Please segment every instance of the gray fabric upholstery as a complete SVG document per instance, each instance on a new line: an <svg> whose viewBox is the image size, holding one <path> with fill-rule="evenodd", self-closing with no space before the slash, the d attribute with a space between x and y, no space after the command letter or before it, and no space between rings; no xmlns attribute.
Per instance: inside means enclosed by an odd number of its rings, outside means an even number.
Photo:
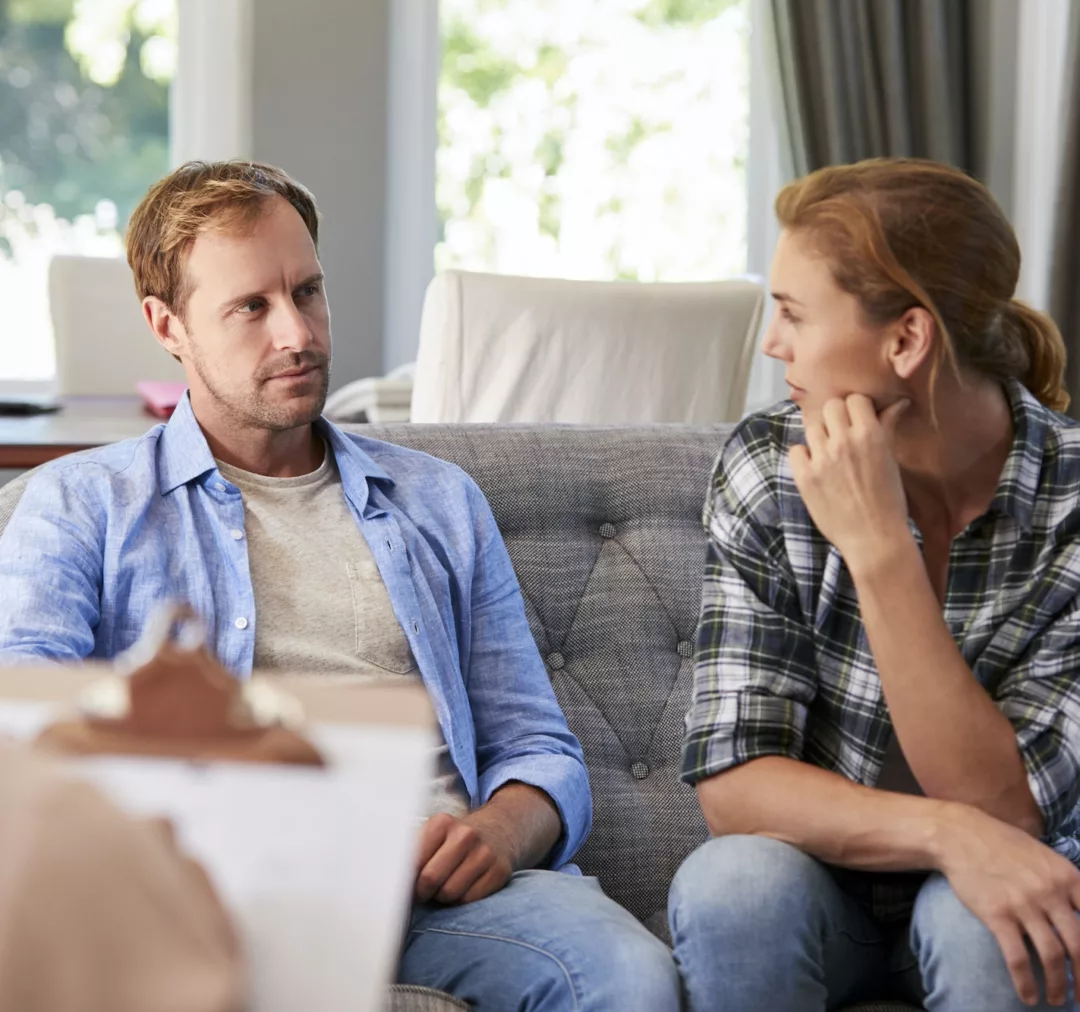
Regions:
<svg viewBox="0 0 1080 1012"><path fill-rule="evenodd" d="M700 514L712 467L729 427L618 427L401 425L364 427L356 431L419 449L459 464L474 477L490 502L520 581L531 627L560 702L586 753L596 813L592 833L577 859L584 872L598 877L605 891L665 939L667 886L680 863L708 834L692 790L679 781L680 738L691 687L693 638L698 616L705 546Z"/></svg>
<svg viewBox="0 0 1080 1012"><path fill-rule="evenodd" d="M681 860L708 835L693 792L678 780L682 721L690 695L692 643L698 616L705 544L700 518L709 475L729 428L725 426L584 427L513 425L369 425L354 427L357 432L421 450L461 465L477 482L489 500L519 578L531 627L570 725L583 743L594 797L595 827L577 859L584 873L598 876L605 891L666 940L666 890ZM432 996L395 990L390 999L392 1012L448 1012L460 1006L431 1004ZM0 490L0 531L26 482L21 477ZM906 1006L881 1004L861 1007L860 1012L897 1012Z"/></svg>

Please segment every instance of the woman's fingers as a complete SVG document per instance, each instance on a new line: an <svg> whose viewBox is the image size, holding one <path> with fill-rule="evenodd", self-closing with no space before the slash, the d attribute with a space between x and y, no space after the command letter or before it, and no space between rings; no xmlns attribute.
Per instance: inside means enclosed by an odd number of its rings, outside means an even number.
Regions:
<svg viewBox="0 0 1080 1012"><path fill-rule="evenodd" d="M851 422L846 401L840 398L833 398L826 402L821 413L822 422L828 435L834 438L842 438L851 426Z"/></svg>
<svg viewBox="0 0 1080 1012"><path fill-rule="evenodd" d="M1061 938L1051 925L1046 913L1038 908L1024 913L1021 919L1022 926L1036 953L1043 971L1047 1001L1053 1005L1064 1004L1068 988L1066 951ZM1021 992L1021 996L1027 1002L1026 996ZM1038 1000L1037 991L1033 1002Z"/></svg>
<svg viewBox="0 0 1080 1012"><path fill-rule="evenodd" d="M1080 986L1080 916L1075 908L1068 903L1064 902L1055 906L1050 915L1050 920L1052 925L1064 946L1068 959L1071 965L1074 987Z"/></svg>
<svg viewBox="0 0 1080 1012"><path fill-rule="evenodd" d="M987 926L997 940L1017 994L1025 1004L1034 1005L1038 1000L1039 996L1037 983L1028 950L1017 922L1009 917L991 922L987 922Z"/></svg>

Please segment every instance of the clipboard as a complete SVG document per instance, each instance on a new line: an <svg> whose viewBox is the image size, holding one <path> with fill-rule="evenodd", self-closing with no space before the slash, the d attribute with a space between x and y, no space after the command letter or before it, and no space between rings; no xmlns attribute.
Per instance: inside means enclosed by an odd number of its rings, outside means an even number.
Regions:
<svg viewBox="0 0 1080 1012"><path fill-rule="evenodd" d="M384 1007L411 898L415 852L432 774L436 722L423 687L357 683L331 676L292 675L238 682L212 659L200 641L184 643L185 622L191 625L191 611L173 607L123 671L107 665L0 668L0 735L60 753L67 769L101 787L120 807L139 817L166 817L173 823L179 845L207 870L240 935L250 978L250 1012L293 1012L304 1007L329 1012L376 1012ZM186 690L208 707L170 725L167 706L183 708ZM128 680L127 709L118 702L117 678ZM204 735L190 735L201 720Z"/></svg>

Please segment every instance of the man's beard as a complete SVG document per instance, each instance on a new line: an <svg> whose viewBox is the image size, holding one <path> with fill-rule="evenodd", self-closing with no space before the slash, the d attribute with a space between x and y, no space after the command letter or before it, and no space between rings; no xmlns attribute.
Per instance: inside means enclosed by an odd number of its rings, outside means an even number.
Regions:
<svg viewBox="0 0 1080 1012"><path fill-rule="evenodd" d="M320 417L327 397L330 365L329 357L321 352L307 351L287 353L267 363L257 371L247 389L236 393L226 393L207 369L201 354L196 351L191 357L196 372L214 399L244 427L256 427L271 431L285 431L312 423ZM272 377L289 370L314 367L319 370L317 394L312 402L306 396L307 407L296 400L279 404L268 401L261 395L265 385Z"/></svg>

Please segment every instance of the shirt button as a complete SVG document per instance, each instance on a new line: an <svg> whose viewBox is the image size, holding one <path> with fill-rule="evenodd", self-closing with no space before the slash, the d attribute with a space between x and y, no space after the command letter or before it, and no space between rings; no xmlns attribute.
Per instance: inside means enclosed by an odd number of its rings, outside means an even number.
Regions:
<svg viewBox="0 0 1080 1012"><path fill-rule="evenodd" d="M234 529L229 532L231 536L234 540L238 541L242 539L244 535L240 529Z"/></svg>
<svg viewBox="0 0 1080 1012"><path fill-rule="evenodd" d="M632 777L637 780L644 780L649 776L651 771L649 766L646 762L638 760L632 763L630 770Z"/></svg>
<svg viewBox="0 0 1080 1012"><path fill-rule="evenodd" d="M218 482L215 487L217 491L223 492L227 490L227 486L222 482Z"/></svg>
<svg viewBox="0 0 1080 1012"><path fill-rule="evenodd" d="M244 617L238 617L234 623L235 627L239 630L245 630L248 626L248 620Z"/></svg>

